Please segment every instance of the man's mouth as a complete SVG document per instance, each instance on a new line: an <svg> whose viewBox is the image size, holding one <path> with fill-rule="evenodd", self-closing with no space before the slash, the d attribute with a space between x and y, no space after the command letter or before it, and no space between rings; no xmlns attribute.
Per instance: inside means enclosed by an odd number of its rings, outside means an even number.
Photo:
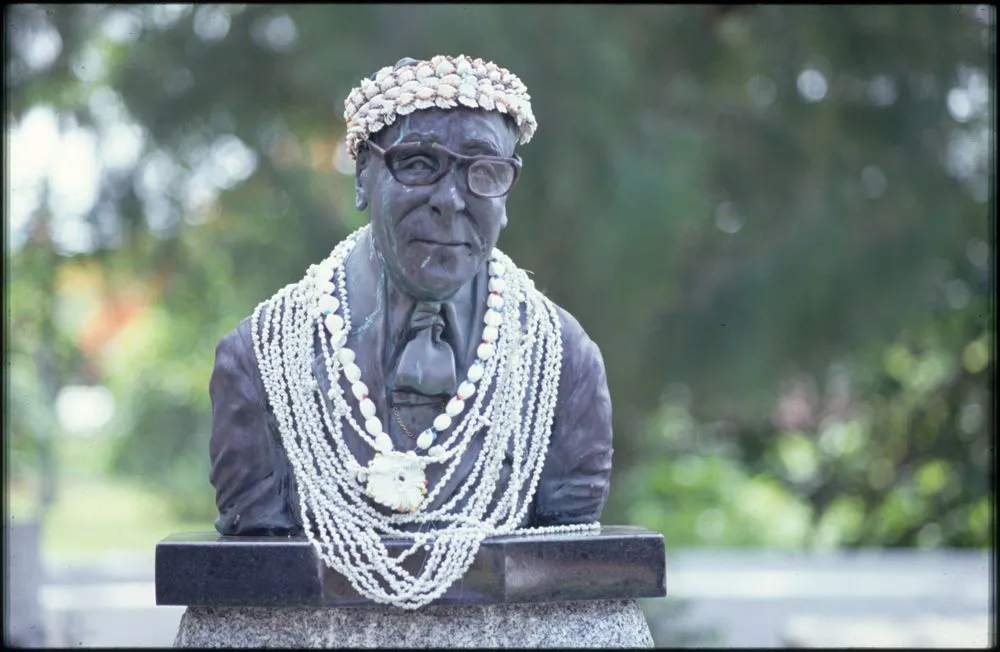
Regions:
<svg viewBox="0 0 1000 652"><path fill-rule="evenodd" d="M450 241L438 240L423 238L413 238L410 242L437 246L454 247L464 247L471 250L472 247L471 243L462 241Z"/></svg>

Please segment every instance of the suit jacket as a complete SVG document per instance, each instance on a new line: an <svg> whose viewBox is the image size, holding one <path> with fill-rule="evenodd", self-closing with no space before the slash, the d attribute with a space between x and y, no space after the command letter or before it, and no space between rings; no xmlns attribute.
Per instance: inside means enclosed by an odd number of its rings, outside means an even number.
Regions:
<svg viewBox="0 0 1000 652"><path fill-rule="evenodd" d="M210 387L213 415L210 480L215 488L219 515L214 526L223 535L298 535L303 533L294 476L284 451L276 421L263 388L251 338L252 318L246 318L219 342ZM563 356L557 404L550 441L538 487L522 526L579 523L597 520L608 494L612 453L611 407L603 361L598 348L570 314L557 307L561 327ZM352 325L347 345L358 353L357 360L379 415L389 415L389 389L384 380L397 355L399 338L413 305L390 286L367 233L363 235L346 262L348 291ZM459 380L475 359L475 349L481 338L488 278L485 268L457 294L452 304L452 325L457 335L456 366ZM448 501L470 471L484 439L477 435L460 465L432 506ZM355 433L348 427L342 432L347 447L362 465L372 458L373 450ZM314 343L313 372L325 396L330 387L317 337ZM382 419L397 449L413 448L413 441L403 435L392 418ZM497 495L503 492L513 459L509 450L501 472ZM434 487L442 470L431 464L425 472ZM354 401L354 418L364 423Z"/></svg>

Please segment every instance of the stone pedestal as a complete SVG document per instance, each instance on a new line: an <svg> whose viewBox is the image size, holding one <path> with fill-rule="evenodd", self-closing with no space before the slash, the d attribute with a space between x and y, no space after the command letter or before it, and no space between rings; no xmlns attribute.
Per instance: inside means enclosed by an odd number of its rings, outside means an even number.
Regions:
<svg viewBox="0 0 1000 652"><path fill-rule="evenodd" d="M633 600L595 601L456 606L428 606L412 612L390 607L366 608L346 608L188 607L181 621L174 647L368 648L476 648L593 647L603 648L652 647L653 640L642 612Z"/></svg>
<svg viewBox="0 0 1000 652"><path fill-rule="evenodd" d="M324 565L305 538L249 537L222 537L210 532L173 535L156 546L156 589L158 605L188 605L178 631L175 647L650 647L653 643L650 630L634 599L666 595L663 536L635 527L604 527L600 532L567 536L497 537L483 542L472 566L439 600L414 611L377 604L358 594L344 578ZM416 571L423 559L417 554L408 560ZM386 546L403 548L407 542L386 540Z"/></svg>

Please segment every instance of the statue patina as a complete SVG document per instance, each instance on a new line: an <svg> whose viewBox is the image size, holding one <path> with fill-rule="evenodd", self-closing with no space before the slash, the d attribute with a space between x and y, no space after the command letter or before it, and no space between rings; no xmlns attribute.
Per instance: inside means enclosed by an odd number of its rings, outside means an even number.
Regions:
<svg viewBox="0 0 1000 652"><path fill-rule="evenodd" d="M611 405L601 353L574 317L542 297L527 280L513 294L504 294L496 245L507 220L506 201L522 168L515 146L524 141L530 107L508 90L509 111L498 110L504 94L481 93L518 79L478 59L436 57L429 61L403 60L366 80L347 101L352 153L356 158L356 207L369 212L370 225L355 234L343 258L320 267L342 293L318 301L308 366L302 367L325 413L323 431L331 451L340 446L350 469L359 469L359 492L380 458L406 460L428 452L444 456L453 427L473 406L472 392L484 393L483 407L503 393L474 383L493 350L509 351L494 371L499 374L521 356L518 337L501 334L513 324L527 330L528 295L537 296L536 306L550 306L561 349L547 444L537 481L525 480L516 465L524 462L531 443L507 446L494 466L476 463L489 453L487 446L506 446L503 433L488 438L489 418L469 427L468 445L458 453L450 473L445 463L424 463L427 502L415 499L400 509L370 496L356 506L373 523L405 511L474 509L477 493L463 490L466 479L475 476L499 498L513 477L518 478L520 497L528 506L516 526L526 528L595 523L608 494L612 454ZM318 491L302 502L301 454L290 455L287 444L302 417L269 392L273 363L261 364L260 355L281 331L281 316L277 310L268 331L262 316L249 317L219 342L210 388L213 411L211 474L219 515L214 526L223 535L302 535L312 522L314 537L328 538L308 515L322 503ZM401 105L410 89L414 98L427 97L427 86L438 94L429 105L426 101L386 117L376 111L366 120L357 117L386 96ZM394 520L398 529L424 532L435 528L435 522ZM316 472L304 480L320 482L333 471L316 463ZM489 317L500 311L516 320L494 326ZM340 312L349 304L349 327L339 332ZM335 420L348 421L348 410L356 426L328 427ZM467 95L466 101L448 101L451 91ZM469 92L477 70L481 84ZM324 276L315 285L333 287ZM307 281L303 296L314 296Z"/></svg>

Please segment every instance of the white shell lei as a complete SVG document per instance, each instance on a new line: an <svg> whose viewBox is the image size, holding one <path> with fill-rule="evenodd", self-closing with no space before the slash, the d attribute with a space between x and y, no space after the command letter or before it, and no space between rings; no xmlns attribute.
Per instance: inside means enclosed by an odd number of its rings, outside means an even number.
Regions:
<svg viewBox="0 0 1000 652"><path fill-rule="evenodd" d="M490 291L483 341L477 350L478 358L443 414L417 440L421 453L395 451L376 414L351 350L344 345L351 327L344 260L368 226L342 240L322 264L311 266L303 280L285 287L254 310L252 334L258 366L298 488L300 514L307 537L325 564L345 576L358 592L376 602L414 610L440 597L471 565L481 542L488 536L591 531L599 528L599 523L519 529L535 495L547 451L556 406L562 359L560 324L554 305L535 289L529 277L497 249L490 262ZM453 496L433 510L430 506L456 470L473 438L485 429L483 447L472 468ZM313 343L318 332L331 388L326 401L312 373ZM361 464L346 447L343 428L349 427L377 452L367 464ZM418 575L403 569L402 561L422 547L429 551ZM509 447L514 456L510 477L498 500L496 496L504 456ZM399 556L391 557L381 537L410 539L412 543ZM423 470L429 464L444 464L444 473L434 487L426 487ZM347 395L357 400L366 424L355 421ZM373 501L396 508L398 513L386 516L375 508ZM433 530L415 532L403 528L415 524L432 524ZM438 433L450 432L444 445L434 444Z"/></svg>
<svg viewBox="0 0 1000 652"><path fill-rule="evenodd" d="M517 76L493 63L463 55L456 57L437 55L426 61L394 70L392 66L384 67L377 72L374 80L367 78L361 80L360 85L352 90L345 101L344 117L347 127L346 143L349 154L356 157L358 145L370 135L393 123L397 118L417 110L433 108L447 109L465 107L510 114L517 126L521 145L529 142L537 127L526 88Z"/></svg>

